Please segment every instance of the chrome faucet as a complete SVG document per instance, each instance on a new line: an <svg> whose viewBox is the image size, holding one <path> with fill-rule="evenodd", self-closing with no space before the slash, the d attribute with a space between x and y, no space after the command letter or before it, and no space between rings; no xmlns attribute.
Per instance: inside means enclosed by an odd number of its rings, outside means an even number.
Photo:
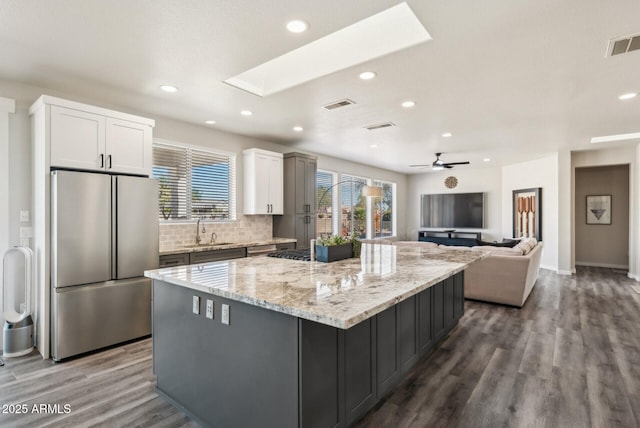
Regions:
<svg viewBox="0 0 640 428"><path fill-rule="evenodd" d="M216 243L217 235L215 232L212 232L211 237L210 243L213 244L215 244Z"/></svg>
<svg viewBox="0 0 640 428"><path fill-rule="evenodd" d="M198 219L197 222L196 232L196 236L195 241L196 245L199 245L201 241L200 232L200 219Z"/></svg>

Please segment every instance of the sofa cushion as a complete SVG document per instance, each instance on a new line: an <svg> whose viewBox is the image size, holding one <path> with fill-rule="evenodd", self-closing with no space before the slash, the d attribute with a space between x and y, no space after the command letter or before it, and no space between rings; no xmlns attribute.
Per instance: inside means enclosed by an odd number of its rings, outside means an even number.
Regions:
<svg viewBox="0 0 640 428"><path fill-rule="evenodd" d="M478 250L488 252L492 254L501 255L505 255L522 256L523 254L523 249L516 247L510 248L512 247L507 247L485 246L475 246L471 249Z"/></svg>

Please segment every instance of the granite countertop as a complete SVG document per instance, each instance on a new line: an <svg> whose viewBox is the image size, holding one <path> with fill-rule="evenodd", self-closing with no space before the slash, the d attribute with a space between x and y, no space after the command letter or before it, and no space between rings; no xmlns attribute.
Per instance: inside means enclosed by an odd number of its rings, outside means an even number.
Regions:
<svg viewBox="0 0 640 428"><path fill-rule="evenodd" d="M276 237L266 240L232 243L221 243L213 245L208 243L204 243L199 245L187 245L173 248L168 250L159 251L159 256L167 255L187 253L208 251L217 250L237 248L261 246L264 245L271 245L285 243L294 243L298 240L290 238L279 238Z"/></svg>
<svg viewBox="0 0 640 428"><path fill-rule="evenodd" d="M376 314L464 269L470 264L487 256L485 252L470 250L415 247L397 247L393 245L363 244L361 258L353 258L331 263L308 262L268 257L255 257L146 271L144 276L200 291L343 329L347 329Z"/></svg>

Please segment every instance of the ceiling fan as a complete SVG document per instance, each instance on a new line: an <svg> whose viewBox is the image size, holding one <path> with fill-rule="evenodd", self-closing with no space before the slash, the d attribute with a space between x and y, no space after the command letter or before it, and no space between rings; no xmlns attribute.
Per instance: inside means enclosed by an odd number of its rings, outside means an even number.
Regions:
<svg viewBox="0 0 640 428"><path fill-rule="evenodd" d="M458 162L445 162L440 159L440 156L444 153L435 153L437 159L430 165L426 164L422 164L410 165L410 167L421 167L432 166L433 170L438 170L446 168L448 169L453 168L454 165L463 165L470 164L470 161Z"/></svg>

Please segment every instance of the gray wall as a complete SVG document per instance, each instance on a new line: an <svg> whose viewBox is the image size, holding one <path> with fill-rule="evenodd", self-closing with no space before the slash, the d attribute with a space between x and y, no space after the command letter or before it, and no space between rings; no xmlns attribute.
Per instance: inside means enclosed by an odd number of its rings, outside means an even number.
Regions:
<svg viewBox="0 0 640 428"><path fill-rule="evenodd" d="M576 168L575 177L575 245L576 265L599 266L617 268L627 268L629 263L629 165L614 165L610 166ZM612 218L611 225L586 225L586 195L612 195Z"/></svg>

